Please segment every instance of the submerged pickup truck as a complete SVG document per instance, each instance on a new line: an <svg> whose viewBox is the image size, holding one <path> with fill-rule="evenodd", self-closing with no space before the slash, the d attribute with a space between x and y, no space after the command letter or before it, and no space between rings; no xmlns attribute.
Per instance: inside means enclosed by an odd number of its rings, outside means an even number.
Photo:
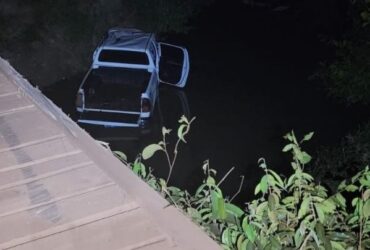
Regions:
<svg viewBox="0 0 370 250"><path fill-rule="evenodd" d="M189 58L187 50L182 47L156 41L154 33L146 33L136 29L115 28L109 30L100 44L94 52L92 63L77 92L76 107L79 123L99 125L114 127L138 127L151 117L157 97L159 84L163 83L182 88L186 83L189 71Z"/></svg>

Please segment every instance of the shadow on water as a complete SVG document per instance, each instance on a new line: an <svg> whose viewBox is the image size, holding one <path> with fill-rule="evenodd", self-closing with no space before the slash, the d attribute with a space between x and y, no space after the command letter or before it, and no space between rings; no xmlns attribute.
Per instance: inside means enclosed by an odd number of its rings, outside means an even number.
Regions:
<svg viewBox="0 0 370 250"><path fill-rule="evenodd" d="M189 50L191 62L191 69L187 86L183 92L173 88L161 87L156 113L151 122L151 126L144 129L107 129L100 127L85 127L97 139L109 142L112 149L124 151L131 159L147 145L161 140L161 126L176 129L178 119L183 113L197 117L185 145L181 145L179 158L173 174L171 184L192 190L199 185L203 177L201 167L204 160L210 159L211 167L217 170L220 179L234 165L235 169L224 184L225 194L232 196L238 187L241 174L246 176L242 194L238 196L238 202L244 201L251 197L254 188L262 173L256 164L259 157L265 157L269 166L278 172L284 174L289 174L289 156L280 153L284 143L282 136L293 128L299 136L310 131L315 131L315 136L305 149L312 153L320 145L336 145L343 136L363 122L368 120L369 112L365 107L339 105L325 96L324 91L314 82L308 80L321 59L329 57L331 51L312 34L305 33L293 18L284 13L270 13L241 6L231 7L220 4L200 16L196 28L186 35L169 35L165 38L170 42L185 45ZM45 90L46 94L73 117L75 94L83 73ZM146 164L154 169L156 175L166 177L168 169L163 155L157 154ZM225 18L228 11L234 12L232 17Z"/></svg>

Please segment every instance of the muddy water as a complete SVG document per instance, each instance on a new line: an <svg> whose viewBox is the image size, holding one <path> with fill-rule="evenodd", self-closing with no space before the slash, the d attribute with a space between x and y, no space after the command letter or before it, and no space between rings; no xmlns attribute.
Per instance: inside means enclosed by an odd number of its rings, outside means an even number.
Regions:
<svg viewBox="0 0 370 250"><path fill-rule="evenodd" d="M289 174L289 155L281 154L281 149L284 145L283 135L293 128L299 137L310 131L315 131L315 137L306 147L311 153L320 145L336 145L341 137L368 119L369 113L365 107L348 107L339 104L327 97L318 83L308 80L320 60L329 56L331 52L312 33L306 32L286 13L274 13L244 8L229 9L224 6L219 6L203 13L196 22L196 28L186 35L172 35L165 37L166 41L184 45L188 48L191 59L191 69L187 87L183 91L162 85L155 115L149 127L142 129L109 129L97 127L85 127L95 138L109 142L113 149L125 151L131 159L146 145L161 140L161 126L176 129L178 119L182 113L197 117L192 128L186 144L181 146L178 160L171 180L172 184L192 190L202 181L202 161L209 159L212 168L216 169L220 178L232 167L236 167L224 184L225 194L231 196L237 191L241 174L246 177L238 202L250 198L256 184L262 173L256 164L259 158L264 157L270 167L283 174ZM73 117L73 105L75 93L83 75L82 73L54 85L44 92ZM165 177L168 169L164 156L159 154L146 164L154 169L156 175ZM233 17L226 18L226 11L233 11Z"/></svg>

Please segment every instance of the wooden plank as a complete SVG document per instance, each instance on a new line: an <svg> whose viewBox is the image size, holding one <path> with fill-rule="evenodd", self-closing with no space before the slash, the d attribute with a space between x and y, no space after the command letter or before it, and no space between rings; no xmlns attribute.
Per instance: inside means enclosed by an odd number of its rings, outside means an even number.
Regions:
<svg viewBox="0 0 370 250"><path fill-rule="evenodd" d="M10 83L8 78L0 71L0 95L5 95L5 94L14 92L18 92L18 88L13 84Z"/></svg>
<svg viewBox="0 0 370 250"><path fill-rule="evenodd" d="M26 207L51 200L66 195L96 186L110 183L111 181L100 169L92 165L87 165L67 172L63 172L57 175L50 176L33 182L17 186L3 190L0 190L0 214Z"/></svg>
<svg viewBox="0 0 370 250"><path fill-rule="evenodd" d="M168 238L157 226L152 223L146 213L141 209L137 209L129 212L118 214L114 216L102 219L93 223L84 225L80 227L76 227L69 231L66 231L35 240L26 244L16 246L9 249L16 250L24 250L28 249L47 250L51 249L56 250L70 250L77 249L100 250L105 249L109 250L124 249L140 249L149 245L153 246L157 244L164 243L162 246L168 246L161 249L167 249L170 244L166 242Z"/></svg>
<svg viewBox="0 0 370 250"><path fill-rule="evenodd" d="M33 112L23 112L22 115L13 114L3 117L0 116L0 152L7 149L12 148L29 143L43 141L41 140L62 134L59 128L54 124L44 115L39 111L35 111Z"/></svg>
<svg viewBox="0 0 370 250"><path fill-rule="evenodd" d="M23 96L19 94L13 94L11 95L0 96L0 115L7 114L18 111L19 110L24 110L29 109L36 106L29 100Z"/></svg>
<svg viewBox="0 0 370 250"><path fill-rule="evenodd" d="M93 164L93 162L91 161L82 161L84 162L80 162L69 165L65 165L61 167L54 169L53 170L52 165L48 165L48 166L52 166L43 171L39 172L34 167L24 168L21 169L18 174L14 175L10 175L11 178L17 179L19 180L14 180L0 185L0 191L3 190L19 186L24 185L30 184L34 182L38 182L43 179L44 179L69 172L80 168L86 167Z"/></svg>
<svg viewBox="0 0 370 250"><path fill-rule="evenodd" d="M12 225L9 230L3 231L0 235L0 249L5 249L29 242L47 237L61 232L65 232L81 226L99 221L103 219L112 217L117 214L123 214L138 209L137 204L124 195L120 189L115 186L109 186L109 187L91 192L78 196L63 200L35 209L14 214L1 218L0 223L0 228L4 228L8 225ZM89 236L84 240L88 241L97 236L104 233L103 230L99 233ZM54 249L54 245L49 245L49 249ZM125 224L126 228L128 225L133 226L133 224ZM128 217L132 218L129 213Z"/></svg>
<svg viewBox="0 0 370 250"><path fill-rule="evenodd" d="M59 139L63 139L65 136L65 134L58 134L48 137L44 137L40 139L37 139L21 143L18 144L15 142L19 141L19 140L15 134L13 136L9 136L10 138L5 138L8 139L9 139L9 144L14 145L9 147L0 148L0 153L10 151L14 151L18 149L43 143L50 141ZM13 138L10 137L15 137Z"/></svg>
<svg viewBox="0 0 370 250"><path fill-rule="evenodd" d="M30 160L26 162L20 164L16 163L14 163L14 165L7 166L7 167L0 168L0 173L4 173L17 170L35 166L37 167L40 165L48 164L52 167L57 167L59 162L64 165L68 164L72 164L75 160L70 160L75 158L79 159L83 158L87 161L88 160L87 156L82 153L81 151L76 150L70 152L53 155L43 158L33 160L28 154L27 156ZM15 159L15 162L19 160ZM2 177L1 175L0 178Z"/></svg>
<svg viewBox="0 0 370 250"><path fill-rule="evenodd" d="M0 172L5 171L9 168L14 168L15 165L20 167L35 164L39 162L43 162L57 158L63 157L65 155L73 154L81 151L62 135L61 136L49 138L48 140L38 141L38 143L30 143L26 145L23 144L23 147L18 146L11 149L0 152L0 157L1 161L0 168Z"/></svg>
<svg viewBox="0 0 370 250"><path fill-rule="evenodd" d="M174 250L187 249L173 243L169 237L167 240L163 241L156 242L152 244L141 246L137 248L123 248L119 250L122 250L134 249L141 250L158 250L169 249ZM214 250L210 248L206 249L204 250Z"/></svg>

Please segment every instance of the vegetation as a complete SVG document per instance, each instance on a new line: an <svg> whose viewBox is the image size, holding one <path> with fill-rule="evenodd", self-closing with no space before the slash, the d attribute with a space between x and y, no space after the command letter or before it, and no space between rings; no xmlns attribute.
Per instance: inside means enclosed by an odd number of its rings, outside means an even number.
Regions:
<svg viewBox="0 0 370 250"><path fill-rule="evenodd" d="M282 177L268 167L264 159L259 159L259 165L265 173L255 188L255 199L246 203L246 208L243 209L232 203L232 199L224 197L219 185L226 179L227 174L217 182L216 171L210 168L207 160L203 166L205 178L194 194L167 185L178 153L178 149L181 142L186 142L185 136L189 131L193 121L183 117L179 121L180 125L177 131L177 139L172 156L168 150L166 137L171 131L165 128L162 129L163 140L158 143L147 146L134 162L128 164L132 170L168 200L190 217L197 223L226 249L368 249L370 245L370 172L368 166L361 170L348 180L342 181L335 192L329 193L325 187L315 182L313 177L304 170L311 161L311 156L301 148L302 143L310 140L314 133L308 134L298 141L293 131L289 133L284 137L289 143L283 148L283 152L291 153L292 157L291 167L293 173L288 177ZM146 167L143 162L153 156L157 152L164 152L169 162L169 175L166 180L154 176L151 170ZM120 152L115 152L120 159L126 161L125 155Z"/></svg>
<svg viewBox="0 0 370 250"><path fill-rule="evenodd" d="M315 161L313 162L313 166L307 171L315 177L316 180L324 183L331 191L335 191L341 180L348 178L348 177L356 174L364 166L370 162L370 123L360 126L356 132L343 138L340 144L333 147L323 147L318 150Z"/></svg>
<svg viewBox="0 0 370 250"><path fill-rule="evenodd" d="M348 20L347 30L341 34L339 38L329 38L330 42L335 48L336 54L333 60L323 64L318 76L324 83L330 95L339 101L350 105L354 104L369 105L370 101L370 45L369 41L370 37L370 0L358 0L356 1L348 1L348 9L347 16ZM309 172L319 180L325 180L325 184L333 191L340 181L354 174L360 170L360 166L363 166L369 162L370 154L370 124L368 123L360 126L358 130L342 139L341 144L334 147L320 148L317 154L317 158Z"/></svg>
<svg viewBox="0 0 370 250"><path fill-rule="evenodd" d="M336 54L335 59L331 62L326 62L323 66L322 70L319 74L320 78L325 82L330 95L334 96L339 100L346 102L350 104L355 103L360 103L369 104L370 100L370 45L369 41L370 35L370 0L358 0L356 1L351 1L348 13L349 23L347 31L342 34L340 38L334 39L330 39L330 43L336 47Z"/></svg>
<svg viewBox="0 0 370 250"><path fill-rule="evenodd" d="M133 27L157 33L174 32L186 32L189 28L188 21L203 5L213 0L182 1L178 0L153 0L149 1L137 0L103 0L95 1L47 0L32 1L14 0L10 1L0 0L0 55L8 60L27 78L41 86L45 86L75 75L86 70L91 59L92 52L107 30L112 27Z"/></svg>

